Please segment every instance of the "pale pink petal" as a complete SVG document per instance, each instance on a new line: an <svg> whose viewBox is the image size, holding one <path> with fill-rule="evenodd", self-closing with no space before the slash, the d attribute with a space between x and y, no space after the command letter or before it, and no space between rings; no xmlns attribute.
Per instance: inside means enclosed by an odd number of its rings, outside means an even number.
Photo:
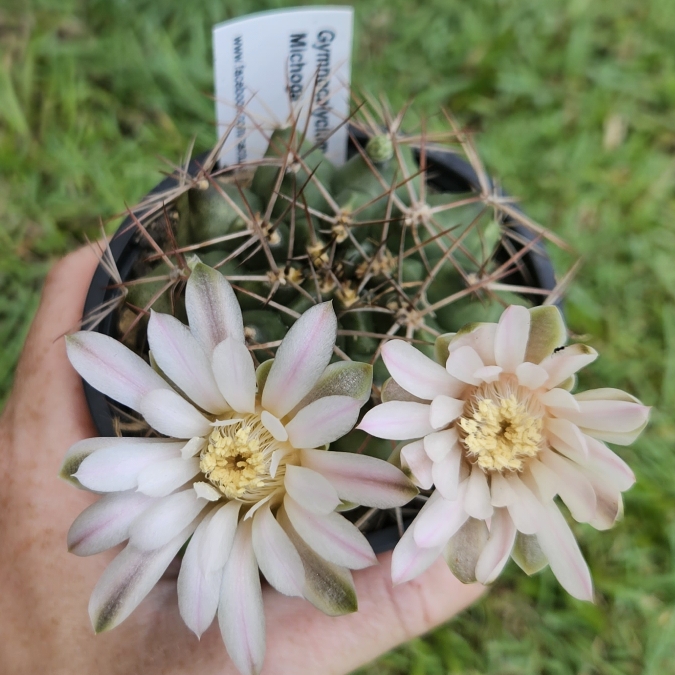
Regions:
<svg viewBox="0 0 675 675"><path fill-rule="evenodd" d="M534 390L542 387L548 378L548 372L540 366L531 363L523 362L516 369L516 375L520 385L529 389Z"/></svg>
<svg viewBox="0 0 675 675"><path fill-rule="evenodd" d="M457 500L451 501L444 499L439 491L435 491L426 503L416 518L413 524L415 541L417 545L425 548L444 547L452 536L457 532L470 515L464 510L464 499L468 480L460 484Z"/></svg>
<svg viewBox="0 0 675 675"><path fill-rule="evenodd" d="M219 501L224 495L211 484L204 481L196 481L192 483L192 487L197 497L213 502Z"/></svg>
<svg viewBox="0 0 675 675"><path fill-rule="evenodd" d="M200 560L200 551L207 527L213 516L214 510L204 518L195 531L188 545L182 560L177 582L178 605L181 616L187 627L199 637L209 628L216 614L219 600L221 583L223 574L221 570L206 572Z"/></svg>
<svg viewBox="0 0 675 675"><path fill-rule="evenodd" d="M262 395L262 406L280 419L294 408L314 386L330 361L335 343L337 327L337 319L330 303L322 303L307 310L291 327L277 350L275 359L267 378Z"/></svg>
<svg viewBox="0 0 675 675"><path fill-rule="evenodd" d="M537 539L544 554L548 560L551 568L556 577L565 590L577 599L591 601L593 597L592 583L589 570L572 532L564 518L555 504L551 502L544 506L542 513L543 525L537 533Z"/></svg>
<svg viewBox="0 0 675 675"><path fill-rule="evenodd" d="M231 551L237 527L241 502L231 501L214 509L213 516L209 522L201 544L200 557L200 562L205 572L221 569L225 566Z"/></svg>
<svg viewBox="0 0 675 675"><path fill-rule="evenodd" d="M579 522L588 522L594 517L596 509L596 499L594 490L590 483L573 462L546 448L539 453L539 458L543 464L552 470L558 478L558 493L569 509L573 517Z"/></svg>
<svg viewBox="0 0 675 675"><path fill-rule="evenodd" d="M446 368L449 374L462 382L473 385L477 385L481 383L481 379L475 375L484 368L484 364L477 352L471 347L467 346L463 346L451 352L446 363Z"/></svg>
<svg viewBox="0 0 675 675"><path fill-rule="evenodd" d="M480 323L478 324L473 324L467 329L461 329L452 340L449 346L449 352L451 353L463 346L470 346L477 352L483 363L487 366L495 365L494 346L494 342L497 329L497 324L493 323Z"/></svg>
<svg viewBox="0 0 675 675"><path fill-rule="evenodd" d="M528 463L528 468L535 486L536 490L542 501L546 502L553 500L559 491L560 485L560 479L554 471L538 459L534 458Z"/></svg>
<svg viewBox="0 0 675 675"><path fill-rule="evenodd" d="M496 508L491 519L489 538L478 559L475 572L476 580L483 584L490 584L498 577L506 563L512 551L516 535L516 528L506 508Z"/></svg>
<svg viewBox="0 0 675 675"><path fill-rule="evenodd" d="M424 448L430 459L435 462L442 460L448 453L456 447L458 443L458 433L454 427L449 429L429 434L424 437Z"/></svg>
<svg viewBox="0 0 675 675"><path fill-rule="evenodd" d="M232 288L221 273L198 262L192 270L185 292L186 306L190 329L202 346L209 358L217 345L229 336L239 342L244 343L244 333L241 309Z"/></svg>
<svg viewBox="0 0 675 675"><path fill-rule="evenodd" d="M464 503L464 508L469 515L479 520L485 520L491 517L493 510L491 502L491 495L485 472L476 464L474 464L467 482L467 488Z"/></svg>
<svg viewBox="0 0 675 675"><path fill-rule="evenodd" d="M130 543L136 548L143 550L151 550L159 548L166 544L181 531L190 525L209 502L196 496L195 492L191 488L157 500L134 521L130 528Z"/></svg>
<svg viewBox="0 0 675 675"><path fill-rule="evenodd" d="M401 450L401 463L404 468L408 468L411 472L416 484L425 489L430 489L433 484L432 470L433 464L424 449L424 440L419 440L405 445Z"/></svg>
<svg viewBox="0 0 675 675"><path fill-rule="evenodd" d="M154 497L164 497L180 487L200 472L200 461L197 456L186 460L181 457L178 457L146 466L138 476L138 492Z"/></svg>
<svg viewBox="0 0 675 675"><path fill-rule="evenodd" d="M277 440L283 442L288 441L288 432L282 422L276 417L264 409L261 414L261 421L263 425L272 435Z"/></svg>
<svg viewBox="0 0 675 675"><path fill-rule="evenodd" d="M391 401L376 406L368 411L357 428L379 438L394 440L407 440L420 438L435 431L429 422L430 406L426 404L400 401Z"/></svg>
<svg viewBox="0 0 675 675"><path fill-rule="evenodd" d="M94 588L89 603L89 615L95 632L99 633L113 628L123 621L138 606L159 580L180 549L198 525L196 520L161 547L150 551L140 550L129 544L125 548L107 567Z"/></svg>
<svg viewBox="0 0 675 675"><path fill-rule="evenodd" d="M221 342L213 351L211 363L217 386L231 408L240 413L251 413L255 411L256 380L255 367L250 353L246 346L237 339L230 337Z"/></svg>
<svg viewBox="0 0 675 675"><path fill-rule="evenodd" d="M361 402L348 396L327 396L311 403L299 411L296 415L286 426L289 443L296 448L316 448L332 442L340 438L352 430L358 418Z"/></svg>
<svg viewBox="0 0 675 675"><path fill-rule="evenodd" d="M160 433L170 437L185 439L190 439L197 436L208 436L212 430L209 420L196 410L197 409L172 390L154 390L143 397L140 404L140 411L150 426Z"/></svg>
<svg viewBox="0 0 675 675"><path fill-rule="evenodd" d="M549 437L549 442L554 448L574 461L584 461L588 456L588 447L584 436L577 426L568 420L564 419L547 418L545 424Z"/></svg>
<svg viewBox="0 0 675 675"><path fill-rule="evenodd" d="M587 462L584 464L585 468L591 471L614 485L622 492L629 489L635 482L635 476L631 468L615 453L611 450L602 442L587 436L586 441L588 446L589 454Z"/></svg>
<svg viewBox="0 0 675 675"><path fill-rule="evenodd" d="M173 316L152 311L147 330L149 346L156 363L169 380L174 384L202 409L212 413L219 413L229 409L216 384L209 360L205 352L188 328Z"/></svg>
<svg viewBox="0 0 675 675"><path fill-rule="evenodd" d="M527 308L517 305L510 305L501 315L496 331L494 344L496 365L500 366L508 373L514 373L519 365L523 363L526 351L529 334L531 317Z"/></svg>
<svg viewBox="0 0 675 675"><path fill-rule="evenodd" d="M488 540L489 532L485 521L469 518L453 537L449 541L443 551L443 556L450 569L457 579L463 583L468 584L476 582L476 566L479 558Z"/></svg>
<svg viewBox="0 0 675 675"><path fill-rule="evenodd" d="M305 574L302 561L298 553L288 536L276 520L267 504L256 513L253 521L252 540L257 562L267 581L280 593L290 596L302 597L305 579Z"/></svg>
<svg viewBox="0 0 675 675"><path fill-rule="evenodd" d="M554 388L538 396L539 401L552 411L563 409L579 410L579 405L575 398L570 392L560 388Z"/></svg>
<svg viewBox="0 0 675 675"><path fill-rule="evenodd" d="M443 366L435 362L406 341L400 340L391 340L382 347L381 353L385 364L390 374L399 385L412 394L423 399L430 400L442 394L447 395L457 395L464 386L452 378Z"/></svg>
<svg viewBox="0 0 675 675"><path fill-rule="evenodd" d="M348 452L337 452L318 450L301 450L301 464L322 474L333 486L342 500L376 508L392 508L404 505L417 494L417 490L408 478L395 466L387 462L371 457Z"/></svg>
<svg viewBox="0 0 675 675"><path fill-rule="evenodd" d="M436 488L446 500L452 501L457 498L460 479L460 472L462 460L462 450L456 445L441 459L433 463L432 472L433 481Z"/></svg>
<svg viewBox="0 0 675 675"><path fill-rule="evenodd" d="M127 438L125 443L116 443L112 446L104 447L92 453L81 462L77 471L74 476L82 485L91 490L99 492L111 492L128 490L137 486L139 474L148 466L153 466L165 460L180 457L180 451L183 444L179 442L144 443L142 439Z"/></svg>
<svg viewBox="0 0 675 675"><path fill-rule="evenodd" d="M498 473L493 473L491 477L490 492L491 490L491 504L495 507L504 507L514 503L517 499L517 495L502 474Z"/></svg>
<svg viewBox="0 0 675 675"><path fill-rule="evenodd" d="M475 371L474 377L487 383L493 382L497 380L503 371L502 367L496 366L485 366Z"/></svg>
<svg viewBox="0 0 675 675"><path fill-rule="evenodd" d="M580 344L574 344L567 347L563 350L553 354L543 360L539 365L549 373L549 377L546 383L547 388L552 388L562 383L579 370L591 363L597 358L598 354L593 348Z"/></svg>
<svg viewBox="0 0 675 675"><path fill-rule="evenodd" d="M130 524L153 502L151 498L131 490L108 494L84 510L75 520L69 530L67 537L68 551L79 556L87 556L99 553L115 546L128 538Z"/></svg>
<svg viewBox="0 0 675 675"><path fill-rule="evenodd" d="M118 402L140 412L141 399L149 392L156 389L170 389L169 384L162 378L142 359L115 339L100 333L82 331L66 337L66 347L69 360L80 376L94 388Z"/></svg>
<svg viewBox="0 0 675 675"><path fill-rule="evenodd" d="M317 553L330 562L353 569L360 569L376 564L377 560L369 544L363 534L351 523L338 513L319 515L305 509L286 494L284 501L284 508L292 525L302 539Z"/></svg>
<svg viewBox="0 0 675 675"><path fill-rule="evenodd" d="M542 504L524 483L515 475L511 475L505 478L512 489L516 494L517 500L507 506L508 511L517 529L524 534L532 534L537 533L541 525L541 518Z"/></svg>
<svg viewBox="0 0 675 675"><path fill-rule="evenodd" d="M265 652L265 621L261 586L257 563L252 543L252 528L251 521L244 521L239 525L231 552L224 570L218 612L218 619L221 632L228 654L242 675L258 675L262 668Z"/></svg>
<svg viewBox="0 0 675 675"><path fill-rule="evenodd" d="M417 545L414 536L415 523L414 522L407 529L395 548L392 556L391 567L391 576L393 584L399 584L413 579L428 569L438 558L442 554L443 546L437 546L429 548L424 548Z"/></svg>
<svg viewBox="0 0 675 675"><path fill-rule="evenodd" d="M318 472L304 466L287 465L284 480L284 486L288 494L305 509L321 514L331 513L341 503L336 490L327 479Z"/></svg>
<svg viewBox="0 0 675 675"><path fill-rule="evenodd" d="M590 483L595 493L597 506L593 518L589 520L589 524L593 527L599 530L607 530L613 527L616 522L623 514L623 505L621 493L611 482L605 480L599 475L589 471L583 470Z"/></svg>
<svg viewBox="0 0 675 675"><path fill-rule="evenodd" d="M440 429L446 426L462 414L465 402L462 400L455 399L444 395L441 395L434 398L430 406L430 423L434 429Z"/></svg>

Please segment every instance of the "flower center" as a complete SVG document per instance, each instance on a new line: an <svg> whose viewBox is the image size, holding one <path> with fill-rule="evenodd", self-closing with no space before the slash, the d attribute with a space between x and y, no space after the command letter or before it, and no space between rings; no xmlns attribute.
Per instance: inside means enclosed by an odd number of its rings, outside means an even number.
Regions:
<svg viewBox="0 0 675 675"><path fill-rule="evenodd" d="M260 501L276 489L282 486L288 452L292 450L288 444L277 441L263 425L258 414L249 414L240 419L223 420L231 423L215 427L209 437L207 446L200 455L200 468L208 480L228 498L253 503ZM273 477L271 472L274 451L281 450L281 457Z"/></svg>
<svg viewBox="0 0 675 675"><path fill-rule="evenodd" d="M521 471L526 460L537 455L542 445L543 409L527 390L509 382L496 382L480 386L467 402L458 427L469 458L485 471Z"/></svg>

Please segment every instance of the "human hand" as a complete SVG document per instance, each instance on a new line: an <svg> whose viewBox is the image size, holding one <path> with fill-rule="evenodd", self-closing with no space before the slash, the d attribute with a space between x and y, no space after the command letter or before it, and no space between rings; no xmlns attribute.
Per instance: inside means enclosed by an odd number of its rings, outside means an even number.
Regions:
<svg viewBox="0 0 675 675"><path fill-rule="evenodd" d="M90 558L79 558L66 551L66 534L71 521L96 498L91 493L76 490L56 477L66 450L78 440L97 435L86 405L81 381L67 359L62 335L77 326L97 260L90 250L82 249L62 260L48 276L41 303L17 370L14 388L0 422L0 578L4 579L0 603L1 671L15 675L44 671L55 675L63 673L141 673L145 675L191 673L235 675L237 671L228 659L216 623L198 641L179 617L175 585L179 562L175 562L137 610L115 630L95 636L87 614L88 597L101 574L119 548ZM380 564L353 574L360 604L358 613L329 618L302 599L285 597L268 586L263 587L267 630L267 651L263 674L345 674L398 644L426 631L462 610L484 591L479 585L465 586L456 580L441 559L416 580L392 588L390 577L390 553L378 556Z"/></svg>

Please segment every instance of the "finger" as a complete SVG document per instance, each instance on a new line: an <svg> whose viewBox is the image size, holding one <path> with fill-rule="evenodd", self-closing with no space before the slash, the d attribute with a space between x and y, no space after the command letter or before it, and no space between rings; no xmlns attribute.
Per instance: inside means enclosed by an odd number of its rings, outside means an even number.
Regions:
<svg viewBox="0 0 675 675"><path fill-rule="evenodd" d="M359 604L359 612L341 617L327 617L306 602L298 601L291 607L289 601L270 589L266 601L266 617L268 624L268 653L262 675L280 675L291 672L298 675L322 674L333 675L348 673L396 646L417 636L446 621L473 602L486 591L480 584L465 585L458 581L450 571L442 557L426 572L412 581L395 586L391 582L391 552L379 556L380 564L354 574Z"/></svg>

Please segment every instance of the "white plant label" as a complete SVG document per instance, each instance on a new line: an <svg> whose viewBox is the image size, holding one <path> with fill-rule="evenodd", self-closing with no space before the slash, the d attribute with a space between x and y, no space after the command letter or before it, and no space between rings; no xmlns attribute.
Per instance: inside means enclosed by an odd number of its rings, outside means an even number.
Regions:
<svg viewBox="0 0 675 675"><path fill-rule="evenodd" d="M314 7L262 12L219 24L213 30L216 108L219 137L230 130L220 155L220 166L231 165L262 158L268 145L270 133L276 128L290 125L292 119L298 118L298 132L306 132L309 139L323 150L329 160L338 165L346 161L348 131L344 123L349 114L349 95L353 25L353 9L348 7Z"/></svg>

